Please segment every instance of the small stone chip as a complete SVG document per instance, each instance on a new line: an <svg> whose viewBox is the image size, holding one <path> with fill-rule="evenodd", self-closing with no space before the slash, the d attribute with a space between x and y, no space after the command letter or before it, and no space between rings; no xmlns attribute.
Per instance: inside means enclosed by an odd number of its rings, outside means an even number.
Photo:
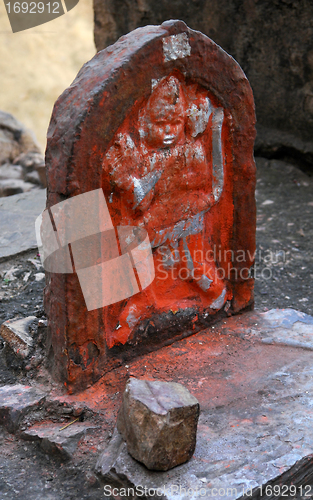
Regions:
<svg viewBox="0 0 313 500"><path fill-rule="evenodd" d="M140 380L132 378L127 382L123 397L123 402L118 416L117 427L127 444L128 452L137 460L145 464L148 469L166 471L189 460L193 455L196 443L196 432L200 409L199 404L195 397L181 384L170 382Z"/></svg>
<svg viewBox="0 0 313 500"><path fill-rule="evenodd" d="M45 278L45 274L40 272L41 273L37 273L33 276L35 276L35 281L40 281L44 279Z"/></svg>
<svg viewBox="0 0 313 500"><path fill-rule="evenodd" d="M8 343L15 353L20 357L24 358L28 355L31 348L33 344L33 340L30 334L30 327L34 321L38 321L37 317L33 316L30 316L25 318L7 320L1 325L0 332L1 337Z"/></svg>

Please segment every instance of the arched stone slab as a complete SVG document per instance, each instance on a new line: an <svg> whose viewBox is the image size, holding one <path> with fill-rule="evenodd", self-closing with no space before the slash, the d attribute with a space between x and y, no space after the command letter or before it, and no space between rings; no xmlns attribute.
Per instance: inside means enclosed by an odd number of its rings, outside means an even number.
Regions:
<svg viewBox="0 0 313 500"><path fill-rule="evenodd" d="M159 26L149 26L135 30L98 54L83 67L72 84L56 102L49 127L46 157L48 188L48 209L75 196L102 189L117 237L124 232L116 227L131 226L146 229L152 249L155 276L148 272L142 256L150 263L147 238L139 254L136 249L129 250L139 289L134 295L102 308L88 310L77 274L49 273L45 296L45 306L49 322L48 350L51 369L56 379L61 381L72 391L80 390L96 381L101 375L134 356L195 332L208 326L225 315L233 314L253 306L253 280L248 273L254 261L255 243L255 168L253 153L255 116L252 92L248 81L236 61L206 36L190 29L182 21L168 21ZM99 263L99 246L107 244L102 231L94 253L95 265ZM145 285L139 283L138 269L146 276ZM87 255L89 264L93 253Z"/></svg>

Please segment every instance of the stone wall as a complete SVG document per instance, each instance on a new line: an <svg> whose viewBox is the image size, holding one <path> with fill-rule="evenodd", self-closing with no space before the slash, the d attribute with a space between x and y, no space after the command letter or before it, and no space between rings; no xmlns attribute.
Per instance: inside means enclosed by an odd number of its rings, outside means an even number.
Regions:
<svg viewBox="0 0 313 500"><path fill-rule="evenodd" d="M157 2L150 0L94 0L95 18L95 41L98 51L115 42L118 37L140 26L151 24L160 24L167 19L182 19L190 28L201 31L210 37L237 60L246 74L254 92L258 123L264 127L259 127L259 135L265 138L269 150L275 153L276 143L285 145L285 149L294 150L313 151L313 145L299 143L296 138L310 142L313 130L313 3L309 0L161 0ZM268 129L274 129L284 132L279 138L268 133ZM306 159L312 160L313 154L306 154Z"/></svg>

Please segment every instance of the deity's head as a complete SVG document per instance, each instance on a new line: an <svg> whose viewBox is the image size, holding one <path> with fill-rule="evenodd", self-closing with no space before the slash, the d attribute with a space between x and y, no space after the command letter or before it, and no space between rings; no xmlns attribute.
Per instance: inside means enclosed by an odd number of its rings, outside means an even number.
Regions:
<svg viewBox="0 0 313 500"><path fill-rule="evenodd" d="M146 105L140 114L139 123L140 121L140 134L147 146L157 148L157 149L170 147L183 142L185 135L186 102L180 82L176 77L170 76L161 80L154 89Z"/></svg>

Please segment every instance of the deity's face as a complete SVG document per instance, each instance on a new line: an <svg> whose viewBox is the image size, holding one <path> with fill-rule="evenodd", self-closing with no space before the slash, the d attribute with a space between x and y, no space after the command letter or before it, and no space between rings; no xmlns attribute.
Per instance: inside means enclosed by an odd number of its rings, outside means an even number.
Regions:
<svg viewBox="0 0 313 500"><path fill-rule="evenodd" d="M182 141L184 137L184 132L185 120L180 111L180 106L168 106L164 103L160 102L157 109L151 109L149 113L146 116L146 130L145 139L148 145L153 147L160 148L171 147Z"/></svg>
<svg viewBox="0 0 313 500"><path fill-rule="evenodd" d="M141 134L148 146L156 149L171 147L184 141L185 133L185 101L178 81L172 77L164 82L154 91L149 100L143 114Z"/></svg>

